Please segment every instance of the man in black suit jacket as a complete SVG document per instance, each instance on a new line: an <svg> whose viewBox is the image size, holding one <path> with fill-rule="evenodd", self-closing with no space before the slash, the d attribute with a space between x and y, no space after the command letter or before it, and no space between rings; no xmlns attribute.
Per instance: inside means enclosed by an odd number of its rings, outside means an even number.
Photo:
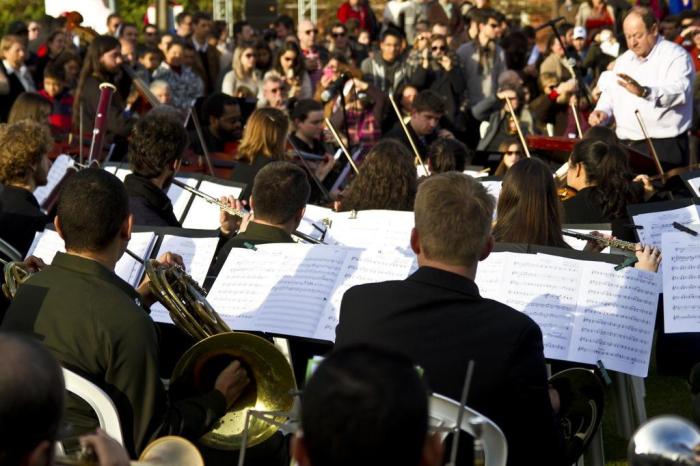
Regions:
<svg viewBox="0 0 700 466"><path fill-rule="evenodd" d="M341 304L339 325L336 330L336 349L356 344L370 344L405 353L424 369L428 385L436 392L459 401L468 362L473 359L476 366L466 404L491 419L502 429L508 442L508 465L565 465L563 439L556 422L548 392L541 329L529 317L501 303L482 298L474 281L478 262L487 258L495 243L490 231L494 200L481 185L466 175L450 172L432 176L420 185L415 203L415 226L411 235L411 245L418 258L419 269L406 280L356 286L346 292Z"/></svg>
<svg viewBox="0 0 700 466"><path fill-rule="evenodd" d="M27 68L24 64L27 55L25 44L21 37L9 34L3 37L0 43L0 49L4 58L0 61L0 122L6 122L12 106L19 95L25 92L35 91L35 85L31 76Z"/></svg>

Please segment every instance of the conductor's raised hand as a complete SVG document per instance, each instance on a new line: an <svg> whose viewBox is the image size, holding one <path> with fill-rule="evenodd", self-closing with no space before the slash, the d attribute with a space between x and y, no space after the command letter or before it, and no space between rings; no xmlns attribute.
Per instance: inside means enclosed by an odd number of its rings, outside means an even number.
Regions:
<svg viewBox="0 0 700 466"><path fill-rule="evenodd" d="M661 251L656 247L649 245L638 244L635 253L638 261L635 265L635 268L650 272L657 272L662 258Z"/></svg>
<svg viewBox="0 0 700 466"><path fill-rule="evenodd" d="M629 92L637 96L641 97L644 93L644 87L631 77L623 73L617 73L618 79L617 84L624 88Z"/></svg>
<svg viewBox="0 0 700 466"><path fill-rule="evenodd" d="M590 126L595 126L604 124L608 120L609 116L608 114L602 111L598 110L594 110L589 116L588 121Z"/></svg>
<svg viewBox="0 0 700 466"><path fill-rule="evenodd" d="M226 236L231 236L237 232L240 228L243 217L228 212L222 208L219 215L220 227L222 233ZM244 202L234 198L233 196L225 196L218 199L221 203L229 207L233 210L240 212L244 212L245 204Z"/></svg>
<svg viewBox="0 0 700 466"><path fill-rule="evenodd" d="M235 360L228 365L219 375L216 380L214 388L225 396L227 407L229 407L239 398L243 391L250 381L247 371L242 367L239 361Z"/></svg>

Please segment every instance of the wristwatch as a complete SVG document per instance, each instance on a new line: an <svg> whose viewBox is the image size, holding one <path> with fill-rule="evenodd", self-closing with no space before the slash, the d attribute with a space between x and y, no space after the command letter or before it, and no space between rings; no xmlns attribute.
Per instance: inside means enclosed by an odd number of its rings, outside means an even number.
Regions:
<svg viewBox="0 0 700 466"><path fill-rule="evenodd" d="M641 97L645 99L650 95L651 91L651 89L647 86L642 86L642 93Z"/></svg>

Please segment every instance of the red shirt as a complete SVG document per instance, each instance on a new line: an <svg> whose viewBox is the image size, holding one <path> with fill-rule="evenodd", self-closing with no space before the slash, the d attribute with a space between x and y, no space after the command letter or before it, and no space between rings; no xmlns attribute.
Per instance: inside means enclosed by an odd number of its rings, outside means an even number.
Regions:
<svg viewBox="0 0 700 466"><path fill-rule="evenodd" d="M340 22L344 24L350 19L354 18L358 20L360 29L370 32L370 27L368 7L365 5L360 5L360 10L354 10L347 1L340 5L337 13L337 17Z"/></svg>

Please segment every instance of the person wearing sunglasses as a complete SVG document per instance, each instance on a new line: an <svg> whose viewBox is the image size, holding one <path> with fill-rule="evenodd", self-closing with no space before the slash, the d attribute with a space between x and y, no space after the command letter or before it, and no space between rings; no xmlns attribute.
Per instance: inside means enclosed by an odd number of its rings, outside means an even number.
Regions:
<svg viewBox="0 0 700 466"><path fill-rule="evenodd" d="M357 45L350 37L346 26L338 21L332 23L330 29L330 35L328 39L328 51L332 54L341 54L355 67L359 67L359 65L367 56L367 52L359 47Z"/></svg>
<svg viewBox="0 0 700 466"><path fill-rule="evenodd" d="M233 50L232 69L225 74L221 88L222 92L231 96L238 97L235 92L242 86L246 87L253 94L257 96L261 89L261 75L256 66L256 54L255 43L251 42L243 42Z"/></svg>
<svg viewBox="0 0 700 466"><path fill-rule="evenodd" d="M476 39L460 46L457 53L462 64L467 84L467 95L471 105L475 105L486 97L494 96L498 88L498 76L507 69L504 50L496 43L500 27L500 14L495 10L488 7L474 13L474 19L477 23L478 31Z"/></svg>
<svg viewBox="0 0 700 466"><path fill-rule="evenodd" d="M314 88L320 79L323 65L328 61L329 53L325 47L317 43L317 39L319 35L319 31L317 27L312 21L306 20L299 21L298 33L297 35L302 54L304 58L306 68Z"/></svg>

